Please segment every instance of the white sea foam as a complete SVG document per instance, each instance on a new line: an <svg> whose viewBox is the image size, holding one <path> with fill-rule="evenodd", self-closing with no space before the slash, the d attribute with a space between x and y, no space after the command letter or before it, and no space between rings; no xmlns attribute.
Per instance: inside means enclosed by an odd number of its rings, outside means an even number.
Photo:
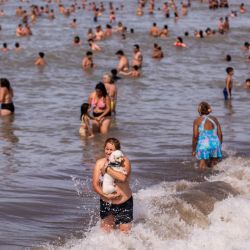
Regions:
<svg viewBox="0 0 250 250"><path fill-rule="evenodd" d="M87 233L83 239L73 239L69 241L63 246L59 247L49 246L48 249L66 250L99 249L105 250L112 249L146 249L201 250L250 250L250 159L239 158L231 156L224 160L217 166L218 172L208 178L205 183L192 183L187 181L169 182L164 182L149 188L138 191L134 196L134 211L135 220L132 231L129 235L125 235L118 232L108 234L101 232L98 224ZM227 193L228 198L221 198ZM234 196L231 192L237 192L238 194ZM218 193L215 192L218 185Z"/></svg>

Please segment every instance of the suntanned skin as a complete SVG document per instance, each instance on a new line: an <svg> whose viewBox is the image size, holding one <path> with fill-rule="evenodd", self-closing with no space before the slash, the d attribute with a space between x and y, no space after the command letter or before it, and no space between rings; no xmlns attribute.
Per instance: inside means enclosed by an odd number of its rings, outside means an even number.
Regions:
<svg viewBox="0 0 250 250"><path fill-rule="evenodd" d="M192 147L192 155L195 156L196 147L199 135L199 126L204 118L201 114L200 117L199 117L194 120L193 126L193 130ZM221 143L222 143L223 139L223 137L221 127L216 117L209 115L209 118L213 120L216 123L217 127L217 134ZM205 123L204 128L205 130L209 130L214 129L214 127L212 123L208 120ZM207 165L206 161L202 159L199 164L200 169L204 169L208 166ZM216 164L217 162L217 158L213 158L215 159L212 159L212 166Z"/></svg>
<svg viewBox="0 0 250 250"><path fill-rule="evenodd" d="M232 71L228 73L225 81L227 93L230 100L232 98L230 93L230 89L232 89L233 83L232 77L234 73L234 71Z"/></svg>
<svg viewBox="0 0 250 250"><path fill-rule="evenodd" d="M113 177L116 181L116 187L117 193L107 194L103 193L101 185L99 181L105 170L106 164L108 163L108 159L112 152L114 152L116 149L114 145L110 143L107 143L104 150L105 157L97 161L93 171L93 178L92 182L94 191L99 194L101 199L107 202L111 202L113 204L121 204L127 201L131 197L132 193L129 185L129 181L131 172L131 166L130 162L126 156L122 162L122 166L126 172L126 175L120 172L114 170L110 168L107 169L107 173ZM109 232L115 228L115 224L113 215L110 215L101 221L101 227L104 231ZM119 224L119 230L123 232L128 232L131 228L131 223L125 224Z"/></svg>

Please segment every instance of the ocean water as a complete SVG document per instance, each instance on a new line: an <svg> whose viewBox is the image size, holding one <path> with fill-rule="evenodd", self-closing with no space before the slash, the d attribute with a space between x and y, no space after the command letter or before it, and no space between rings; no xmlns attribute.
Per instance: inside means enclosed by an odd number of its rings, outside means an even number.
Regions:
<svg viewBox="0 0 250 250"><path fill-rule="evenodd" d="M97 66L93 71L85 72L81 70L81 61L88 48L86 40L87 30L96 26L90 11L80 9L68 17L60 15L55 1L50 5L55 11L56 19L52 21L43 16L31 27L33 33L31 37L16 38L15 30L20 20L14 16L15 8L20 5L27 9L31 3L45 5L45 1L20 2L10 0L0 6L7 15L0 17L0 43L7 42L11 50L7 53L0 52L0 77L8 77L14 90L15 116L10 118L0 118L0 250L33 249L190 249L246 250L250 248L250 222L249 203L250 176L249 93L241 86L250 73L249 63L246 59L247 54L241 49L245 41L249 41L249 12L230 19L231 30L228 34L201 39L192 37L194 30L210 28L216 29L219 18L228 14L232 10L238 10L239 1L231 0L229 9L209 10L206 3L193 0L188 15L176 22L171 18L167 20L157 8L162 6L162 1L156 1L156 12L152 17L147 14L147 5L143 17L135 17L136 1L113 1L117 8L123 3L125 8L117 11L117 21L122 21L129 29L134 28L135 34L128 33L126 40L122 40L120 34L114 34L112 38L99 42L104 51L93 56ZM135 221L130 235L122 235L116 232L107 235L100 231L98 222L99 198L92 190L91 183L92 170L96 160L102 156L105 137L98 135L90 140L83 140L78 136L80 108L104 73L117 66L116 50L123 49L131 61L135 42L140 45L144 57L142 77L138 79L123 78L117 83L118 91L117 115L113 119L109 135L120 139L123 151L132 162L132 187L135 205ZM213 113L220 121L224 135L223 150L224 158L213 171L200 172L195 161L191 156L192 123L197 116L197 106L200 101L207 101L212 104ZM233 98L231 102L224 103L222 91L226 74L224 69L229 66L235 68ZM160 26L169 25L170 36L165 39L148 37L148 31L154 21ZM166 57L159 61L151 58L151 50L155 42L161 45ZM48 65L43 70L33 66L38 51L44 51ZM183 36L188 49L181 49L173 47L176 36ZM72 40L75 35L79 35L84 45L80 48L72 47ZM106 11L97 23L105 26L108 21L108 15ZM24 50L17 54L12 50L17 40ZM74 30L68 27L73 18L77 18L78 27ZM229 63L224 60L225 54L231 54L233 60ZM62 1L67 7L74 1ZM190 37L184 37L184 31L189 31ZM250 10L250 4L245 2L246 8Z"/></svg>

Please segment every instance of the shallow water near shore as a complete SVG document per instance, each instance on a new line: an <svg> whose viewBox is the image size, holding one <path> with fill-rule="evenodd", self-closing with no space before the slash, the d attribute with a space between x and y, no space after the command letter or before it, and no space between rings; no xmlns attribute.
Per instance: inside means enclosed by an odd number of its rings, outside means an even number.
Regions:
<svg viewBox="0 0 250 250"><path fill-rule="evenodd" d="M125 3L124 9L117 12L117 19L125 23L128 29L134 28L135 34L128 33L125 41L116 33L111 39L100 42L105 52L93 55L97 67L88 73L81 70L81 60L87 49L86 36L88 28L96 26L89 11L79 10L67 18L60 15L54 2L51 6L55 9L56 19L52 22L41 16L32 27L33 37L15 38L15 29L20 21L14 15L15 9L20 3L16 1L9 1L0 7L5 10L6 16L0 17L1 24L0 41L8 43L11 49L18 40L24 49L19 53L0 53L0 76L9 79L15 92L16 113L14 117L0 118L0 250L33 249L180 249L250 249L250 212L250 174L249 93L242 88L242 84L250 73L250 63L245 60L246 55L241 50L243 43L249 39L249 13L230 19L231 31L227 34L201 39L191 37L195 29L217 28L218 17L225 16L231 9L238 10L238 0L232 0L230 9L208 10L207 5L194 0L188 15L175 22L171 19L166 19L160 11L155 11L155 15L135 17L136 1L113 1L116 6ZM103 74L117 66L116 51L122 48L131 59L134 43L140 44L144 58L142 77L135 80L123 77L118 83L118 106L109 135L119 138L122 144L122 149L132 162L132 186L135 204L135 221L131 235L125 236L115 232L109 235L103 234L99 229L98 219L99 201L91 187L91 173L96 160L102 156L103 144L106 137L97 136L90 140L83 140L78 136L80 108ZM211 103L214 115L219 119L224 135L223 151L225 156L215 169L201 173L191 155L192 122L197 115L197 104L203 100ZM224 86L225 70L229 66L235 67L233 101L224 103L222 91ZM154 21L161 27L165 24L169 25L170 35L167 39L156 39L148 36L148 31ZM151 60L151 51L154 41L162 46L165 56L161 61ZM33 66L37 53L41 50L45 52L48 64L43 70ZM182 35L188 48L183 50L172 47L176 37ZM79 35L84 42L82 48L72 47L73 35ZM80 26L73 31L68 25L75 16ZM99 18L99 24L105 25L108 21L107 13ZM229 63L224 61L225 54L231 54L233 60ZM45 5L44 1L33 0L34 4ZM186 30L191 34L187 39L183 35ZM156 10L162 3L156 0ZM22 3L27 9L30 3ZM249 2L244 4L250 10Z"/></svg>

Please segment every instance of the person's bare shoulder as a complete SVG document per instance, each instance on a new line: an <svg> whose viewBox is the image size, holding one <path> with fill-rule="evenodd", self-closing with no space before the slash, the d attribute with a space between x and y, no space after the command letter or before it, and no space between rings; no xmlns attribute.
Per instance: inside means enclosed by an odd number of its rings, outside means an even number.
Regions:
<svg viewBox="0 0 250 250"><path fill-rule="evenodd" d="M215 124L219 124L218 120L215 116L211 116L210 114L210 118L212 119L217 123Z"/></svg>
<svg viewBox="0 0 250 250"><path fill-rule="evenodd" d="M96 162L95 168L99 168L98 169L102 168L106 161L106 158L100 158L102 159L98 159Z"/></svg>

